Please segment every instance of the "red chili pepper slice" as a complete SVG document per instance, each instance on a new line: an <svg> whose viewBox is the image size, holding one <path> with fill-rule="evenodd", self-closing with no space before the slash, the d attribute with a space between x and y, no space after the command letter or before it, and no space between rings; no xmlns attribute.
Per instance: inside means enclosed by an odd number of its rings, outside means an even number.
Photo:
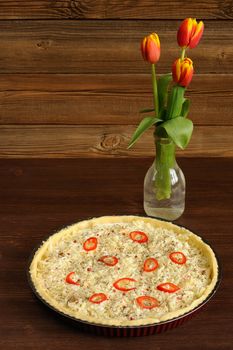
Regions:
<svg viewBox="0 0 233 350"><path fill-rule="evenodd" d="M147 258L144 263L143 271L144 270L146 272L150 272L156 270L159 266L158 261L154 258Z"/></svg>
<svg viewBox="0 0 233 350"><path fill-rule="evenodd" d="M99 304L108 299L106 295L103 293L95 293L97 294L93 294L88 300L93 303L98 304Z"/></svg>
<svg viewBox="0 0 233 350"><path fill-rule="evenodd" d="M110 256L106 255L107 256L103 256L97 260L101 262L102 262L106 265L111 266L115 266L118 262L118 258L114 256Z"/></svg>
<svg viewBox="0 0 233 350"><path fill-rule="evenodd" d="M132 231L130 234L130 238L134 241L138 243L146 243L148 241L148 237L144 232L140 231Z"/></svg>
<svg viewBox="0 0 233 350"><path fill-rule="evenodd" d="M135 287L130 287L130 282L138 282L135 279L131 278L122 278L120 279L119 279L113 283L113 286L117 289L121 291L125 291L125 292L127 291L134 290L137 288Z"/></svg>
<svg viewBox="0 0 233 350"><path fill-rule="evenodd" d="M80 283L77 283L79 282L73 280L72 277L75 273L76 272L71 272L66 276L65 280L67 283L76 285L80 285Z"/></svg>
<svg viewBox="0 0 233 350"><path fill-rule="evenodd" d="M153 297L149 296L141 296L136 298L136 301L141 308L147 309L151 309L159 306L159 303L157 299Z"/></svg>
<svg viewBox="0 0 233 350"><path fill-rule="evenodd" d="M86 251L90 251L96 249L97 245L97 238L95 237L91 237L89 238L84 242L83 247Z"/></svg>
<svg viewBox="0 0 233 350"><path fill-rule="evenodd" d="M167 283L163 283L157 286L157 289L164 292L173 293L179 290L180 288L176 285L172 283L168 282Z"/></svg>
<svg viewBox="0 0 233 350"><path fill-rule="evenodd" d="M179 264L185 264L187 260L186 256L181 252L172 252L169 256L169 257L174 263Z"/></svg>

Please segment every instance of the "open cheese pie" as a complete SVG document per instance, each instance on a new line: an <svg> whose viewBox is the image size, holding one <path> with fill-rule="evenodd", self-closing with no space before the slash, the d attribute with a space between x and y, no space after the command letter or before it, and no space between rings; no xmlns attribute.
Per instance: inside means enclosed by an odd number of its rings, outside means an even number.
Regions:
<svg viewBox="0 0 233 350"><path fill-rule="evenodd" d="M76 223L50 236L35 253L30 268L31 279L38 294L49 304L57 310L76 319L104 325L123 326L148 325L172 319L190 311L202 303L214 289L218 278L218 265L215 255L210 246L203 242L201 238L188 230L170 223L144 217L130 216L106 216Z"/></svg>

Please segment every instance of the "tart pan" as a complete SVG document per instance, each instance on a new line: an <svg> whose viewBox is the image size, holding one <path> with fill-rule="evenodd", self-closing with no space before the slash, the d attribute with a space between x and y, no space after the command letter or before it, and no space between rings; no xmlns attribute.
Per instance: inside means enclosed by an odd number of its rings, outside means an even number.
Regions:
<svg viewBox="0 0 233 350"><path fill-rule="evenodd" d="M27 276L29 284L36 297L45 305L54 312L62 318L80 329L89 333L93 333L97 335L112 337L132 337L145 336L149 335L158 334L177 327L181 325L189 320L201 311L215 294L220 284L222 276L222 271L218 256L211 246L206 240L202 239L213 251L218 265L218 276L216 284L212 291L203 302L193 309L186 313L182 315L166 321L154 323L146 325L138 326L114 326L95 323L85 321L68 315L55 308L45 301L37 291L33 282L31 278L30 271L30 266L36 252L43 243L46 240L54 234L51 234L38 245L33 251L29 259L27 270Z"/></svg>

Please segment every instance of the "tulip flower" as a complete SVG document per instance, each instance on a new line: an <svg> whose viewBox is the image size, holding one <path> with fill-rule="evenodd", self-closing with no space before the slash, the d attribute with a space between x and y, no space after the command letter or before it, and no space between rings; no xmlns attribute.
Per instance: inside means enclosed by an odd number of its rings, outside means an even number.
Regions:
<svg viewBox="0 0 233 350"><path fill-rule="evenodd" d="M145 61L150 62L148 63L154 64L159 60L160 56L160 41L158 36L156 33L152 33L144 38L141 43L141 49L142 55Z"/></svg>
<svg viewBox="0 0 233 350"><path fill-rule="evenodd" d="M174 83L175 82L179 85L185 87L187 87L191 81L192 80L193 72L193 63L191 59L187 58L182 59L178 58L173 64L172 69L172 74Z"/></svg>
<svg viewBox="0 0 233 350"><path fill-rule="evenodd" d="M183 48L189 47L190 49L195 48L198 44L202 36L204 29L204 24L201 20L198 24L196 20L197 19L187 18L181 23L181 24L177 33L177 37L178 45Z"/></svg>

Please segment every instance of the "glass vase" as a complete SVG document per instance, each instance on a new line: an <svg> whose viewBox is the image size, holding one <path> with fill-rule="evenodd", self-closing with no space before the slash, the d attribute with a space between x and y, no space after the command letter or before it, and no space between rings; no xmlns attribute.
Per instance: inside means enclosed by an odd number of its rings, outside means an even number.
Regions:
<svg viewBox="0 0 233 350"><path fill-rule="evenodd" d="M175 220L181 216L185 208L185 179L182 171L176 162L175 153L175 144L169 138L157 138L155 143L156 147L156 156L154 162L148 170L145 177L144 184L144 209L147 215L171 221Z"/></svg>

